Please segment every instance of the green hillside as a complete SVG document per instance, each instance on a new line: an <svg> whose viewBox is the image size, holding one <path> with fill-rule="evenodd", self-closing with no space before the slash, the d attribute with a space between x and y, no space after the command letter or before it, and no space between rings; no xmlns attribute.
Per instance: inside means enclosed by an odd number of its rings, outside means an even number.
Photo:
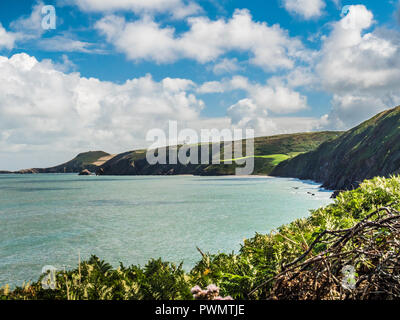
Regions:
<svg viewBox="0 0 400 320"><path fill-rule="evenodd" d="M271 173L276 176L293 177L304 179L309 179L323 183L324 187L337 190L356 188L363 180L379 176L389 176L400 172L400 106L396 108L382 112L371 119L348 131L336 139L325 143L315 150L283 162Z"/></svg>
<svg viewBox="0 0 400 320"><path fill-rule="evenodd" d="M107 153L102 151L88 151L90 152L81 153L77 155L74 159L63 164L59 165L55 167L44 169L47 173L56 172L79 172L82 170L87 169L90 171L94 171L96 168L98 166L93 163L104 157L111 156Z"/></svg>
<svg viewBox="0 0 400 320"><path fill-rule="evenodd" d="M108 153L101 151L89 151L91 152L82 153L72 160L69 162L74 162L81 165L88 165L92 164L97 161L101 158L109 155Z"/></svg>
<svg viewBox="0 0 400 320"><path fill-rule="evenodd" d="M16 172L21 174L32 173L77 173L85 169L91 171L95 171L99 164L103 164L105 161L100 161L103 159L108 160L112 156L106 152L100 151L91 151L87 152L78 154L75 158L67 162L53 167L47 168L37 168L21 170Z"/></svg>
<svg viewBox="0 0 400 320"><path fill-rule="evenodd" d="M107 153L102 151L88 151L90 152L81 153L76 157L70 161L55 167L51 168L44 169L47 173L56 172L79 172L87 168L89 171L93 171L98 167L94 163L100 159L104 157L111 156Z"/></svg>
<svg viewBox="0 0 400 320"><path fill-rule="evenodd" d="M213 165L191 164L185 165L179 164L163 164L149 165L146 159L146 150L140 150L124 153L116 156L102 165L97 172L101 174L110 175L170 175L184 174L207 175L231 175L235 174L236 164L225 164L230 160L238 160L231 157L224 159L224 146L222 143L219 155L222 163ZM313 150L318 147L321 143L332 140L340 136L341 132L318 132L314 133L308 133L290 134L256 138L254 142L255 152L254 151L255 165L255 169L254 174L270 174L273 169L281 162L296 156L301 153L307 152ZM201 156L201 146L198 144L199 160ZM169 163L169 148L166 148L167 159ZM243 141L243 149L245 153L245 149L246 141ZM208 162L212 163L211 155ZM164 151L162 147L158 152Z"/></svg>
<svg viewBox="0 0 400 320"><path fill-rule="evenodd" d="M190 164L186 165L178 164L177 165L163 164L149 165L146 159L146 150L139 150L131 151L115 155L111 155L102 151L92 151L80 154L73 159L65 163L49 168L38 168L21 170L15 173L78 173L85 169L103 175L174 175L183 174L206 175L231 175L235 174L236 164L227 164L228 160L238 160L232 159L233 155L224 160L224 144L222 144L219 153L215 156L221 158L221 163L217 165L194 165ZM332 140L340 136L341 132L316 132L312 133L307 133L289 134L255 138L254 144L255 150L254 154L255 162L255 167L254 174L260 174L265 175L270 174L275 167L281 162L285 160L290 159L302 153L308 152L315 149L324 142ZM242 147L245 153L247 141L243 140ZM168 163L169 147L158 150L166 149ZM201 154L201 144L198 145L200 160ZM213 160L210 154L209 163Z"/></svg>

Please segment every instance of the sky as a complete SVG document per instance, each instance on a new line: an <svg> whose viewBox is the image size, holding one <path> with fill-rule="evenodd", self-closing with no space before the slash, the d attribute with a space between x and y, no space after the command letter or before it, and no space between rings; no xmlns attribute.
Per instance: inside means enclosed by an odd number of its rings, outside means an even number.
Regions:
<svg viewBox="0 0 400 320"><path fill-rule="evenodd" d="M1 0L0 5L0 169L7 170L55 165L73 158L78 153L90 150L103 150L110 153L118 153L149 146L146 136L151 129L168 130L169 121L177 121L180 129L254 129L256 136L327 130L347 130L379 112L400 105L400 7L399 1L279 0L258 1L254 0L42 0Z"/></svg>

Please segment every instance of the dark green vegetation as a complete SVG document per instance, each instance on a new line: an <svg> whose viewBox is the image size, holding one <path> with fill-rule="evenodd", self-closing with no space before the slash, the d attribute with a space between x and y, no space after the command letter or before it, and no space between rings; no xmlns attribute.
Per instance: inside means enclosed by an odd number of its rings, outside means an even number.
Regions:
<svg viewBox="0 0 400 320"><path fill-rule="evenodd" d="M383 176L387 177L391 175L400 173L400 107L382 112L371 119L352 129L346 132L336 139L322 144L319 148L306 154L302 154L295 158L281 163L273 172L271 175L287 177L294 177L302 179L308 179L323 183L324 188L336 190L351 189L357 187L361 181L378 176Z"/></svg>
<svg viewBox="0 0 400 320"><path fill-rule="evenodd" d="M126 267L122 265L116 269L94 257L80 264L77 269L57 274L57 290L42 290L40 281L11 291L7 288L0 289L0 299L192 299L190 289L197 284L203 288L210 284L215 284L220 287L222 296L231 296L235 299L255 299L294 298L285 294L279 289L299 284L277 277L284 267L300 257L299 263L311 258L317 262L319 257L336 258L330 249L335 248L335 243L327 241L315 242L326 229L344 239L339 248L343 252L347 252L346 260L352 263L359 278L364 280L357 283L357 290L365 294L356 297L360 299L378 298L383 299L400 298L394 293L389 291L391 284L395 289L400 287L399 278L399 253L400 207L400 177L393 177L389 179L379 178L363 182L358 189L341 193L330 206L312 211L309 217L292 222L267 235L257 234L254 238L246 240L238 253L202 254L201 259L189 273L184 272L180 266L158 260L152 260L144 268L136 266ZM329 271L335 284L335 290L327 289L325 295L316 296L315 287L321 288L324 273L313 274L316 265L311 264L299 272L309 286L301 285L302 296L295 292L297 298L314 299L318 298L331 299L340 299L351 298L351 292L340 287L340 282L343 278L340 265L334 265ZM360 239L373 245L373 250L362 252L347 250L360 248ZM389 269L382 268L388 256L395 257L396 266ZM359 226L366 227L370 226L374 228L374 234L368 230L365 234ZM378 283L369 291L363 288L369 283ZM376 210L386 212L386 216L377 214ZM355 227L350 233L347 229Z"/></svg>
<svg viewBox="0 0 400 320"><path fill-rule="evenodd" d="M235 174L236 163L230 164L223 164L228 160L234 160L231 155L228 159L224 159L224 145L222 144L219 153L215 154L213 158L218 157L222 160L221 164L212 164L208 165L200 164L189 164L185 165L181 164L163 164L149 165L146 159L146 151L142 150L127 152L116 156L101 166L98 171L102 174L109 175L171 175L184 174L207 175L231 175ZM313 150L318 147L321 143L332 140L341 134L337 132L319 132L315 133L306 133L282 135L256 138L254 142L255 168L254 174L269 174L278 163L282 161L293 157L299 154ZM170 163L169 158L169 148L164 149L160 148L159 153L166 151L167 157L167 163ZM246 145L245 140L242 145L243 155L245 155ZM197 145L199 158L201 158L201 145ZM210 146L210 152L209 163L212 163L211 150Z"/></svg>

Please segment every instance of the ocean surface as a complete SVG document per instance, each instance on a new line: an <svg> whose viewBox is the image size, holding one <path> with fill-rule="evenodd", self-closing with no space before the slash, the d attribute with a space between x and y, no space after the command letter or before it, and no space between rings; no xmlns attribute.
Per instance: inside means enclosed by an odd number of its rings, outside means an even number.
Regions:
<svg viewBox="0 0 400 320"><path fill-rule="evenodd" d="M44 265L51 265L61 270L77 267L79 254L83 260L94 254L116 266L122 261L124 265L137 264L144 265L148 259L161 257L166 260L178 263L183 261L187 270L201 258L196 246L209 253L237 251L244 239L254 236L256 232L266 233L283 224L309 215L309 209L316 209L331 202L331 191L322 190L315 183L289 179L262 177L194 177L190 176L136 177L78 176L74 174L41 174L37 175L0 175L0 285L22 285L24 281L37 280Z"/></svg>

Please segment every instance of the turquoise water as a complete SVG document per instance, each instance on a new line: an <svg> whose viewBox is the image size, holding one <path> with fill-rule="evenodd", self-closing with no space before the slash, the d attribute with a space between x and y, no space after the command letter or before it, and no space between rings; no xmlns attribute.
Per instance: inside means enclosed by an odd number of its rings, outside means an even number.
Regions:
<svg viewBox="0 0 400 320"><path fill-rule="evenodd" d="M174 262L184 261L185 268L189 268L200 259L196 246L207 252L229 252L238 250L243 239L254 236L255 232L266 233L282 224L308 215L308 211L330 203L330 192L320 190L317 184L301 182L295 179L239 177L194 177L190 176L140 177L82 177L72 174L57 175L42 174L38 175L0 175L0 284L20 285L25 281L38 279L43 266L52 265L60 269L77 266L79 252L83 260L93 253L117 266L120 261L126 265L143 264L151 258L161 258Z"/></svg>

